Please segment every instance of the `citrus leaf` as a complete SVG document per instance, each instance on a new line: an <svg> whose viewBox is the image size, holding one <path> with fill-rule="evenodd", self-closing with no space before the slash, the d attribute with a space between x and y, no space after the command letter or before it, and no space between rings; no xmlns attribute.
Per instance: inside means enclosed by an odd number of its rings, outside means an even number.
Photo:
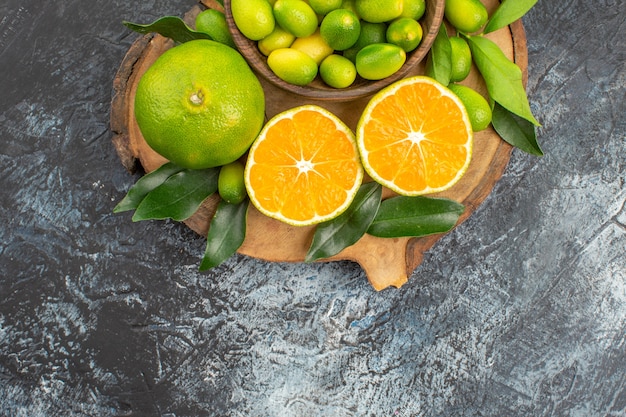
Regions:
<svg viewBox="0 0 626 417"><path fill-rule="evenodd" d="M170 162L168 162L157 169L141 177L129 190L126 195L117 205L113 210L114 213L117 213L136 209L148 193L163 183L171 176L183 170L184 169Z"/></svg>
<svg viewBox="0 0 626 417"><path fill-rule="evenodd" d="M207 237L207 243L204 255L199 268L201 271L209 269L220 264L234 254L244 241L246 233L246 223L247 211L250 201L246 199L238 204L230 204L222 200L219 202L215 215L211 221Z"/></svg>
<svg viewBox="0 0 626 417"><path fill-rule="evenodd" d="M485 37L479 36L468 36L467 39L470 47L474 62L479 70L486 84L488 92L492 100L498 103L513 113L523 118L536 125L540 125L533 115L528 100L522 79L522 71L516 64L507 58L497 44Z"/></svg>
<svg viewBox="0 0 626 417"><path fill-rule="evenodd" d="M160 18L149 24L138 24L126 21L123 21L123 24L130 29L142 34L146 34L156 32L163 36L171 39L179 43L184 43L192 40L201 39L206 39L213 40L212 37L205 33L196 31L192 29L180 18L176 16L166 16L161 18Z"/></svg>
<svg viewBox="0 0 626 417"><path fill-rule="evenodd" d="M318 225L315 232L312 243L305 257L305 262L311 262L332 256L340 252L345 248L355 243L364 235L375 216L381 202L382 188L378 183L371 182L362 185L348 209L334 219L325 222Z"/></svg>
<svg viewBox="0 0 626 417"><path fill-rule="evenodd" d="M465 208L462 204L449 199L418 196L416 197L399 196L384 200L381 204L377 214L367 232L374 236L386 238L407 237L418 237L447 232L454 227Z"/></svg>
<svg viewBox="0 0 626 417"><path fill-rule="evenodd" d="M532 155L542 156L543 152L538 144L534 125L526 120L508 111L497 103L494 103L492 118L492 124L497 133L508 143Z"/></svg>
<svg viewBox="0 0 626 417"><path fill-rule="evenodd" d="M146 195L137 208L132 218L133 221L138 221L155 219L160 220L169 218L178 221L185 220L195 213L203 201L217 190L219 167L201 170L183 170L171 176L164 182Z"/></svg>
<svg viewBox="0 0 626 417"><path fill-rule="evenodd" d="M437 81L446 86L450 83L452 69L451 56L451 44L444 24L441 26L432 46L426 62L426 74Z"/></svg>
<svg viewBox="0 0 626 417"><path fill-rule="evenodd" d="M536 4L538 0L503 0L496 10L490 18L483 32L484 34L495 31L504 27L505 27L519 19L523 16Z"/></svg>

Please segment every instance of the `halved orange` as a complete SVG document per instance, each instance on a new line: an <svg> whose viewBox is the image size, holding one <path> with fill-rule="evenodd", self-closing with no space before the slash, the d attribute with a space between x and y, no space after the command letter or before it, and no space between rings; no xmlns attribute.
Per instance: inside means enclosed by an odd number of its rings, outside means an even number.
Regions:
<svg viewBox="0 0 626 417"><path fill-rule="evenodd" d="M473 133L470 121L462 102L450 90L431 78L423 76L415 76L398 81L382 90L372 97L358 122L356 136L363 165L367 173L376 181L399 194L411 196L440 192L449 188L461 178L470 163L472 151Z"/></svg>
<svg viewBox="0 0 626 417"><path fill-rule="evenodd" d="M280 113L267 122L250 149L245 170L245 183L250 200L259 211L268 216L295 226L313 225L334 218L346 210L354 198L362 182L364 172L361 164L354 134L338 117L322 107L314 105L303 105Z"/></svg>

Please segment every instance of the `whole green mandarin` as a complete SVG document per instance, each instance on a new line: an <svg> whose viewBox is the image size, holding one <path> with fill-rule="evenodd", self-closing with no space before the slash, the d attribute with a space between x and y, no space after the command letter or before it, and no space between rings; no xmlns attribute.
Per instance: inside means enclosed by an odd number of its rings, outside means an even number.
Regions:
<svg viewBox="0 0 626 417"><path fill-rule="evenodd" d="M351 47L357 42L361 29L360 21L356 15L350 11L345 9L337 9L332 11L323 18L320 27L320 33L322 37L331 48L338 51L342 51Z"/></svg>
<svg viewBox="0 0 626 417"><path fill-rule="evenodd" d="M317 14L321 15L325 15L334 10L342 7L343 0L308 0L311 7Z"/></svg>
<svg viewBox="0 0 626 417"><path fill-rule="evenodd" d="M386 34L386 38L389 43L400 46L405 52L409 52L415 49L421 42L423 35L423 30L419 22L411 18L401 17L392 22L387 29Z"/></svg>
<svg viewBox="0 0 626 417"><path fill-rule="evenodd" d="M276 23L271 6L267 0L231 0L231 10L235 24L241 33L250 40L258 40L262 39L271 33L274 29Z"/></svg>
<svg viewBox="0 0 626 417"><path fill-rule="evenodd" d="M356 65L357 73L363 78L369 80L378 80L383 79L393 74L399 70L406 61L406 54L404 50L396 45L385 43L372 44L365 47L358 52L356 58Z"/></svg>
<svg viewBox="0 0 626 417"><path fill-rule="evenodd" d="M221 167L218 177L218 193L223 200L231 204L240 204L247 196L244 177L244 164L237 160L225 165Z"/></svg>
<svg viewBox="0 0 626 417"><path fill-rule="evenodd" d="M422 18L425 12L426 7L425 0L403 0L403 10L400 17L408 17L413 19L418 20Z"/></svg>
<svg viewBox="0 0 626 417"><path fill-rule="evenodd" d="M323 81L330 86L336 88L346 88L353 84L357 74L355 64L346 57L336 54L332 54L325 58L320 65L319 72Z"/></svg>
<svg viewBox="0 0 626 417"><path fill-rule="evenodd" d="M341 8L349 10L356 14L358 17L358 12L356 11L355 0L343 0L342 3Z"/></svg>
<svg viewBox="0 0 626 417"><path fill-rule="evenodd" d="M471 51L467 42L464 38L457 36L449 37L451 48L451 71L450 80L453 82L459 82L465 79L471 71L472 61Z"/></svg>
<svg viewBox="0 0 626 417"><path fill-rule="evenodd" d="M227 45L236 49L236 46L229 31L228 26L224 13L221 12L215 9L207 9L196 15L195 24L196 30L208 34L213 40Z"/></svg>
<svg viewBox="0 0 626 417"><path fill-rule="evenodd" d="M459 84L452 83L448 87L461 101L466 109L474 132L478 132L487 128L491 122L492 118L492 111L490 106L486 99L481 94L469 87Z"/></svg>
<svg viewBox="0 0 626 417"><path fill-rule="evenodd" d="M344 56L354 62L355 62L357 53L365 46L375 43L386 43L386 35L387 25L384 23L374 23L363 21L361 21L361 30L358 38L355 44L351 47L343 51Z"/></svg>
<svg viewBox="0 0 626 417"><path fill-rule="evenodd" d="M265 115L265 97L261 84L244 59L235 49L211 40L193 40L168 49L143 74L137 86L134 102L134 114L140 130L147 144L159 154L181 167L192 169L202 169L220 166L236 160L246 152L263 126Z"/></svg>
<svg viewBox="0 0 626 417"><path fill-rule="evenodd" d="M277 49L290 47L294 41L296 39L294 35L284 30L279 26L277 24L273 32L264 38L258 41L258 45L259 49L264 55L268 56L273 50Z"/></svg>
<svg viewBox="0 0 626 417"><path fill-rule="evenodd" d="M278 77L287 82L296 85L307 85L315 78L318 72L318 66L314 60L304 52L290 48L283 48L272 51L269 55L267 61L269 67Z"/></svg>
<svg viewBox="0 0 626 417"><path fill-rule="evenodd" d="M279 25L284 29L297 37L304 37L309 36L314 33L318 26L318 20L317 15L310 5L304 1L300 0L276 0L273 9L274 16Z"/></svg>
<svg viewBox="0 0 626 417"><path fill-rule="evenodd" d="M450 24L459 31L465 33L475 33L482 27L485 25L488 19L488 13L486 7L478 0L446 0L445 3L444 15Z"/></svg>
<svg viewBox="0 0 626 417"><path fill-rule="evenodd" d="M360 18L366 21L374 23L387 22L400 16L403 9L403 0L355 0L355 7Z"/></svg>

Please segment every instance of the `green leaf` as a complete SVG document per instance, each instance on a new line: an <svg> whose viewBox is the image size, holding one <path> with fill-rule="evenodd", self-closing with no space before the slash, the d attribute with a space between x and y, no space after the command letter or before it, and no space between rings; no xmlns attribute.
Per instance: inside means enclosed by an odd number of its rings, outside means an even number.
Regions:
<svg viewBox="0 0 626 417"><path fill-rule="evenodd" d="M201 271L209 269L220 264L234 254L244 241L246 233L246 223L247 211L250 201L246 199L238 204L229 204L222 200L220 201L215 214L211 221L207 237L207 243L204 255L199 268Z"/></svg>
<svg viewBox="0 0 626 417"><path fill-rule="evenodd" d="M481 74L485 81L490 98L498 103L513 113L525 119L538 126L540 125L533 115L528 100L522 79L522 71L515 63L509 60L499 47L499 46L489 39L481 36L468 36L467 38L474 61Z"/></svg>
<svg viewBox="0 0 626 417"><path fill-rule="evenodd" d="M379 184L372 182L362 185L350 206L347 210L336 218L318 225L315 232L312 243L305 257L305 262L311 262L332 256L340 252L345 248L355 243L364 235L375 216L381 202L382 188Z"/></svg>
<svg viewBox="0 0 626 417"><path fill-rule="evenodd" d="M213 40L208 34L191 29L182 19L176 16L166 16L161 18L160 18L149 24L138 24L126 21L123 21L123 24L130 29L142 34L146 34L156 32L179 43L184 43L192 40L201 39L206 39Z"/></svg>
<svg viewBox="0 0 626 417"><path fill-rule="evenodd" d="M526 120L508 111L497 103L495 102L492 115L492 124L497 133L508 143L532 155L542 156L543 152L538 144L534 125Z"/></svg>
<svg viewBox="0 0 626 417"><path fill-rule="evenodd" d="M414 197L398 196L383 201L374 220L367 231L371 235L384 238L407 237L419 237L446 232L452 229L465 209L463 205L449 199L418 196Z"/></svg>
<svg viewBox="0 0 626 417"><path fill-rule="evenodd" d="M184 169L170 162L168 162L157 169L141 177L130 189L127 194L118 204L113 210L114 213L117 213L136 209L148 193L165 182L169 177L183 170Z"/></svg>
<svg viewBox="0 0 626 417"><path fill-rule="evenodd" d="M523 16L536 4L538 0L503 0L491 17L484 30L483 33L489 33L505 27L519 19Z"/></svg>
<svg viewBox="0 0 626 417"><path fill-rule="evenodd" d="M451 46L445 25L442 24L432 46L426 62L426 75L436 80L447 87L450 82L452 68L451 57Z"/></svg>
<svg viewBox="0 0 626 417"><path fill-rule="evenodd" d="M170 218L177 221L185 220L195 213L203 201L217 190L219 167L201 170L183 170L171 176L164 182L146 195L137 208L132 218L133 221L138 221L155 219L159 220Z"/></svg>

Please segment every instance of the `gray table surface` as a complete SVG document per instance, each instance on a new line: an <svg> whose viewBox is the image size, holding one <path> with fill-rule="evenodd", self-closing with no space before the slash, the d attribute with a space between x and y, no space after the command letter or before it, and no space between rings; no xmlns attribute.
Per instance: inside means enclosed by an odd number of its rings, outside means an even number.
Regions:
<svg viewBox="0 0 626 417"><path fill-rule="evenodd" d="M197 271L206 241L175 221L131 223L130 214L112 215L112 209L138 177L123 169L112 145L109 116L113 76L136 35L121 25L122 20L145 22L190 9L194 1L150 1L4 0L0 5L0 409L1 416L503 416L626 416L626 150L625 107L626 2L622 1L541 0L524 19L529 51L529 95L533 110L543 124L537 133L546 155L540 159L515 150L502 178L475 214L431 249L404 288L374 292L358 265L348 262L308 265L265 262L238 255L206 274Z"/></svg>

